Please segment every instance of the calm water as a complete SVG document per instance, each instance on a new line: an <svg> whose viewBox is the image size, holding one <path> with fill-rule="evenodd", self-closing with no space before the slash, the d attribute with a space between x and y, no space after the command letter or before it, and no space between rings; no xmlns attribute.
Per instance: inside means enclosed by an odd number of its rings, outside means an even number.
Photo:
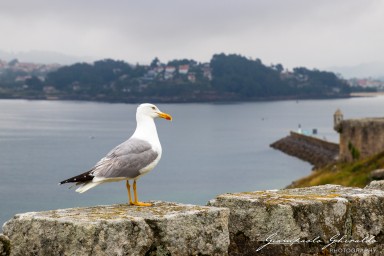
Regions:
<svg viewBox="0 0 384 256"><path fill-rule="evenodd" d="M173 115L174 121L156 120L159 134L163 149L163 157L156 169L138 181L139 200L164 200L195 204L204 204L216 195L227 192L249 191L282 188L298 178L310 174L311 165L270 148L269 144L288 134L289 130L296 130L300 123L303 129L311 130L317 128L321 137L331 141L337 141L338 135L332 130L333 114L337 108L341 108L346 118L384 115L384 97L331 100L286 101L230 104L159 104L160 109ZM59 181L88 170L113 147L129 137L135 128L135 112L137 105L79 102L5 100L0 100L0 225L17 213L61 208L120 203L128 201L124 182L107 184L95 188L83 194L79 194L65 186L57 185Z"/></svg>

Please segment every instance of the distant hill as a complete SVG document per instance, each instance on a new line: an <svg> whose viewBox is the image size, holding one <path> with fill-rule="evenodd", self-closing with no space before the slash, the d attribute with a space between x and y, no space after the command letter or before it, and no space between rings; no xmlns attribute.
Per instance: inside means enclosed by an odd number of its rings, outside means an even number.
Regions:
<svg viewBox="0 0 384 256"><path fill-rule="evenodd" d="M363 63L358 65L352 66L334 67L326 68L326 70L341 74L343 77L347 79L352 78L369 78L367 77L377 78L383 80L384 78L384 62L371 62L369 63Z"/></svg>
<svg viewBox="0 0 384 256"><path fill-rule="evenodd" d="M95 60L90 57L81 56L81 57L73 56L55 52L47 51L37 51L15 52L9 52L0 50L0 60L10 61L14 59L17 59L22 62L28 62L44 64L48 64L55 63L63 65L69 65L80 62L92 62Z"/></svg>
<svg viewBox="0 0 384 256"><path fill-rule="evenodd" d="M3 89L3 98L47 98L85 100L98 100L114 102L136 102L141 101L164 102L176 102L247 101L267 99L330 98L348 97L351 89L345 80L341 79L331 72L316 70L310 70L304 67L297 67L291 71L285 70L282 64L268 66L263 64L260 59L253 60L237 54L222 54L214 54L209 63L199 63L193 60L184 59L161 63L156 57L150 65L131 65L127 62L108 59L87 63L82 62L64 66L49 72L38 74L30 71L31 63L23 63L24 60L10 62L5 65L3 75L0 76L0 85Z"/></svg>

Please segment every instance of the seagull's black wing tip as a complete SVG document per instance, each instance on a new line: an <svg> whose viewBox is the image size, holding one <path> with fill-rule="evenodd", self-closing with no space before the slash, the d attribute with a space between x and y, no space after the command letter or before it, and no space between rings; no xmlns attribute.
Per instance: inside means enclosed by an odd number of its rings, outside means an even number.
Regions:
<svg viewBox="0 0 384 256"><path fill-rule="evenodd" d="M59 186L60 185L68 183L81 183L91 181L94 177L91 173L92 170L70 178L63 181L59 182Z"/></svg>

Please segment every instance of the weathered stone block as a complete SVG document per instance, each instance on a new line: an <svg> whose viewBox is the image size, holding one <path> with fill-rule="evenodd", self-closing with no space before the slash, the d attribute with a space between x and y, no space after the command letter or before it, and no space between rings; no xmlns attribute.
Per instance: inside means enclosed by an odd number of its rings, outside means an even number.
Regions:
<svg viewBox="0 0 384 256"><path fill-rule="evenodd" d="M210 201L209 205L220 207L226 207L230 209L229 229L231 243L229 249L229 255L376 255L380 255L384 250L384 191L350 188L334 185L325 185L306 188L223 194Z"/></svg>
<svg viewBox="0 0 384 256"><path fill-rule="evenodd" d="M377 181L372 181L364 188L367 189L373 189L384 190L384 180L379 180Z"/></svg>
<svg viewBox="0 0 384 256"><path fill-rule="evenodd" d="M229 242L228 227L228 221L229 213L228 209L212 207L160 202L155 202L152 207L134 207L126 205L117 205L67 209L19 214L3 225L4 233L10 238L12 247L11 255L227 255Z"/></svg>

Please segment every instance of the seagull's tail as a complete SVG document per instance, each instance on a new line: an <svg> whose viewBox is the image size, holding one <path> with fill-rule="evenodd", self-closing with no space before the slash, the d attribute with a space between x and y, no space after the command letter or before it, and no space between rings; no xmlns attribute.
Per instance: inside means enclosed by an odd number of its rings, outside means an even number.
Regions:
<svg viewBox="0 0 384 256"><path fill-rule="evenodd" d="M83 183L79 188L78 187L75 191L79 193L83 193L92 188L100 184L99 182L95 182L89 181L91 182Z"/></svg>

